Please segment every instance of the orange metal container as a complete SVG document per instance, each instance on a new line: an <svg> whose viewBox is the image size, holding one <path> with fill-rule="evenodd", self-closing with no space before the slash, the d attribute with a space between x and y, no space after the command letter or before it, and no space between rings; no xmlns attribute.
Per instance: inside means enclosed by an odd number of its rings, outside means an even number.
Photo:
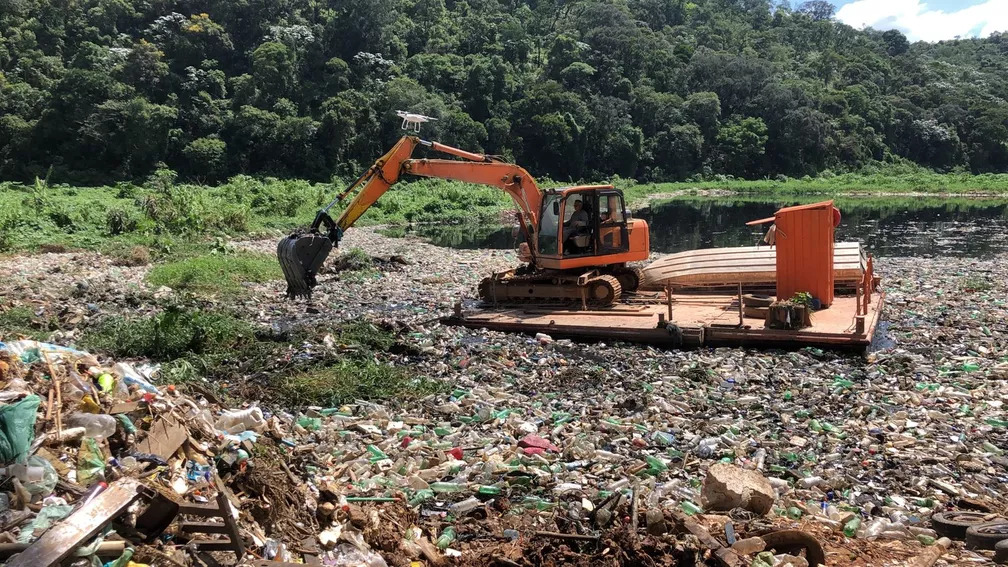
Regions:
<svg viewBox="0 0 1008 567"><path fill-rule="evenodd" d="M792 298L796 293L807 292L820 301L823 308L833 304L834 294L834 230L839 221L839 212L833 205L833 200L813 204L782 208L771 218L752 221L746 224L753 225L774 221L776 228L776 259L777 297L782 300Z"/></svg>

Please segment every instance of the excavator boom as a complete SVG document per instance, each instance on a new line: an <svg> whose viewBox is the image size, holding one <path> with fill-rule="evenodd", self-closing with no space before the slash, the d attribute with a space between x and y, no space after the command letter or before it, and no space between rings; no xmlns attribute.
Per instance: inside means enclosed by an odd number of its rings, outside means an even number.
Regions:
<svg viewBox="0 0 1008 567"><path fill-rule="evenodd" d="M287 297L309 296L316 283L315 276L332 249L337 246L345 230L351 227L391 186L399 181L403 174L463 181L499 187L511 196L521 212L521 221L528 236L535 235L542 203L542 192L531 175L521 167L494 158L411 136L403 136L387 153L380 158L360 177L317 214L315 221L307 231L298 231L283 239L278 245L277 254L288 285ZM417 146L423 146L439 152L455 156L463 160L433 159L410 159ZM335 221L328 214L329 210L356 190L356 195ZM324 226L326 234L319 231Z"/></svg>

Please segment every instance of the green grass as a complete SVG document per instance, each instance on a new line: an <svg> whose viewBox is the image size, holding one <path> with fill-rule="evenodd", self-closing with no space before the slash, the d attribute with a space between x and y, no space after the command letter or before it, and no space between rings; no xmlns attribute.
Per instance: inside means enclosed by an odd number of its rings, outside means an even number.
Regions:
<svg viewBox="0 0 1008 567"><path fill-rule="evenodd" d="M259 283L283 278L282 273L275 257L271 255L246 252L240 252L229 254L206 254L161 264L151 269L147 276L147 282L154 287L167 286L173 289L200 294L211 294L232 295L240 292L243 283Z"/></svg>
<svg viewBox="0 0 1008 567"><path fill-rule="evenodd" d="M229 314L219 312L170 308L158 314L148 317L113 316L104 320L84 334L80 341L81 347L96 352L101 352L117 357L140 357L158 361L168 361L188 355L214 354L229 351L252 339L254 331L251 326Z"/></svg>
<svg viewBox="0 0 1008 567"><path fill-rule="evenodd" d="M447 383L423 377L417 377L413 369L368 360L354 359L341 361L333 365L315 368L289 376L281 382L280 389L286 400L295 405L313 405L332 406L356 400L386 399L409 400L420 398L433 393L447 390Z"/></svg>
<svg viewBox="0 0 1008 567"><path fill-rule="evenodd" d="M0 339L11 340L22 337L38 340L43 340L49 336L51 332L58 329L58 321L54 319L37 317L28 307L20 306L14 306L0 312Z"/></svg>
<svg viewBox="0 0 1008 567"><path fill-rule="evenodd" d="M257 384L258 396L292 405L331 405L359 399L414 399L446 388L445 383L424 377L412 366L394 365L384 359L391 353L410 349L393 331L366 321L356 321L337 326L316 326L300 328L282 336L272 335L224 312L174 307L150 317L124 316L108 317L85 331L79 342L80 348L118 358L143 358L162 363L161 383L181 384L201 381L225 398L230 394L221 384ZM309 347L310 356L297 356L301 345L320 345L327 335L332 337L335 350ZM26 313L15 313L17 322L24 323Z"/></svg>

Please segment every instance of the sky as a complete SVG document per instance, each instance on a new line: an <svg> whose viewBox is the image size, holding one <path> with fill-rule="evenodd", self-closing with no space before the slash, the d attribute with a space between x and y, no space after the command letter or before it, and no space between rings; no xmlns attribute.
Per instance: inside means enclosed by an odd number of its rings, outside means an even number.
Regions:
<svg viewBox="0 0 1008 567"><path fill-rule="evenodd" d="M858 29L868 26L878 30L898 29L905 34L910 41L936 41L961 37L986 37L994 31L1008 31L1008 0L834 0L837 19Z"/></svg>

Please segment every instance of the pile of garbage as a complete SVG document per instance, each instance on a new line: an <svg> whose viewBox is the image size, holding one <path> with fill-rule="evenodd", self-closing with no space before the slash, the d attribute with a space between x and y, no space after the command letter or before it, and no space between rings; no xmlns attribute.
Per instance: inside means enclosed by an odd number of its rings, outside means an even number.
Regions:
<svg viewBox="0 0 1008 567"><path fill-rule="evenodd" d="M830 356L813 350L783 356L790 386L771 408L757 392L763 381L749 381L715 352L706 363L626 382L605 391L575 369L537 374L542 395L525 379L540 360L560 359L573 345L541 335L515 363L487 349L495 334L472 337L463 367L480 361L515 380L512 389L480 382L477 375L450 392L409 408L365 402L293 413L254 406L228 409L210 395L158 382L157 366L107 361L75 349L29 340L0 343L0 454L4 487L0 501L0 557L12 565L211 565L263 561L351 566L481 564L712 564L762 567L819 565L837 553L871 564L912 559L928 566L957 546L929 521L933 512L976 510L986 524L1000 519L1005 506L1004 383L971 375L965 363L954 383L882 390L862 376L859 383L804 362ZM846 424L808 408L814 398L848 407ZM892 371L913 355L886 355L874 359L872 373Z"/></svg>

